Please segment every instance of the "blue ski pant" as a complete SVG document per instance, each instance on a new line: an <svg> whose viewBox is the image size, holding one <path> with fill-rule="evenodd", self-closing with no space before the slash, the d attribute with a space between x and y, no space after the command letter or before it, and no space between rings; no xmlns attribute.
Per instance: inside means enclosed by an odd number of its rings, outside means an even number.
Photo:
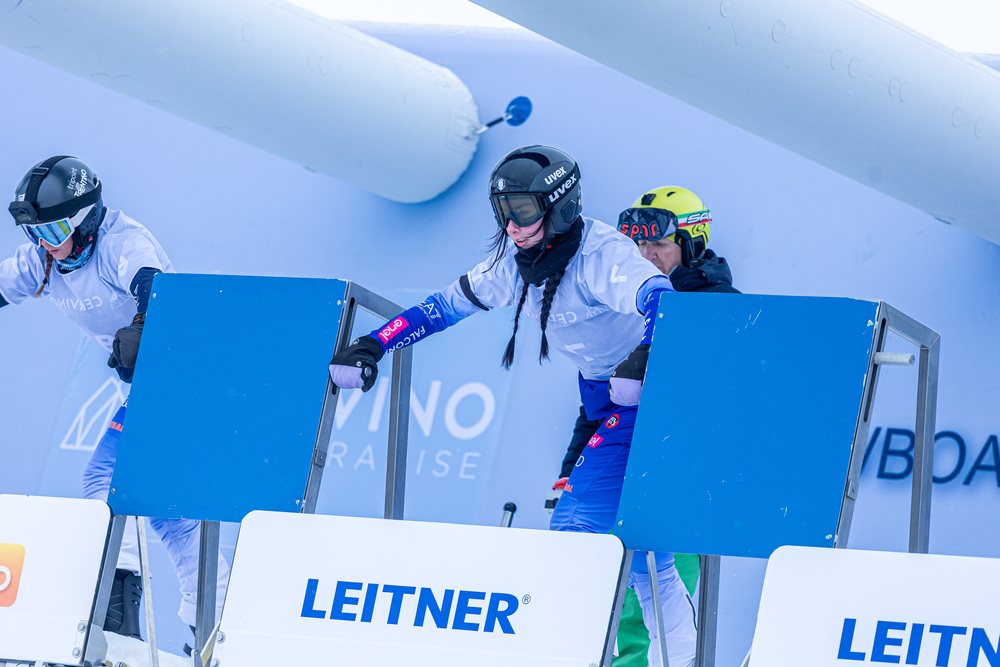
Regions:
<svg viewBox="0 0 1000 667"><path fill-rule="evenodd" d="M200 521L185 519L149 518L149 525L162 542L172 563L180 585L181 601L178 614L184 623L191 626L196 624L198 570L200 546ZM83 475L83 494L85 498L107 501L127 405L127 400L113 418L107 430L95 449ZM140 567L136 527L130 518L126 526L119 555L117 567L139 573ZM220 617L229 579L230 566L220 553L218 561L218 576L216 620Z"/></svg>
<svg viewBox="0 0 1000 667"><path fill-rule="evenodd" d="M602 423L579 457L553 513L549 529L582 532L607 533L612 531L617 515L637 409L632 407L613 406L602 414ZM695 665L696 633L694 608L673 564L673 553L656 552L656 565L670 667L687 667ZM650 637L649 665L660 665L658 639L653 613L651 579L644 552L636 552L633 558L628 584L636 591Z"/></svg>

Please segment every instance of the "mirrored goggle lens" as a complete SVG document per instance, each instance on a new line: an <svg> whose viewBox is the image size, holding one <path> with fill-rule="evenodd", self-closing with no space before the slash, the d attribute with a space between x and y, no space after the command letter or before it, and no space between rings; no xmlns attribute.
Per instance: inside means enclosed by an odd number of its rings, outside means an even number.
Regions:
<svg viewBox="0 0 1000 667"><path fill-rule="evenodd" d="M73 230L68 219L48 223L33 225L26 225L22 226L29 238L37 245L41 245L41 241L44 241L52 246L59 246L69 238L72 234Z"/></svg>
<svg viewBox="0 0 1000 667"><path fill-rule="evenodd" d="M491 196L495 211L498 217L498 223L505 227L507 222L511 220L519 227L527 227L538 221L544 213L541 198L537 195L525 194L498 195Z"/></svg>
<svg viewBox="0 0 1000 667"><path fill-rule="evenodd" d="M628 208L620 214L618 225L619 231L635 241L643 240L650 241L656 241L673 235L677 230L678 225L676 216L668 210L652 208Z"/></svg>

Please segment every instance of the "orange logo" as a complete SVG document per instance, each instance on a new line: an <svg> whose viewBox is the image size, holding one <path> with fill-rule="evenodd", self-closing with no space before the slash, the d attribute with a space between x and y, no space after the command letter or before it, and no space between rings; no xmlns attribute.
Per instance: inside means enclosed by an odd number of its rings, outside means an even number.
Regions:
<svg viewBox="0 0 1000 667"><path fill-rule="evenodd" d="M24 546L17 544L6 544L0 543L0 607L9 607L15 602L25 553Z"/></svg>

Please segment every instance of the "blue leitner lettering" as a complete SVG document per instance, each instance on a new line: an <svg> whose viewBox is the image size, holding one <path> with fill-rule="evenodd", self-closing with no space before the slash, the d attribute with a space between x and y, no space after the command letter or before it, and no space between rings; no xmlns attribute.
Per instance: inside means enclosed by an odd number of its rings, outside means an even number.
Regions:
<svg viewBox="0 0 1000 667"><path fill-rule="evenodd" d="M437 628L492 633L498 628L504 634L515 634L511 618L519 608L519 597L508 593L460 590L451 589L435 592L433 588L389 584L337 581L328 614L324 607L318 607L316 598L320 583L318 579L307 579L300 616L304 618L314 618L353 622L378 623L397 626L401 623L418 627L431 623ZM357 610L360 605L360 618Z"/></svg>
<svg viewBox="0 0 1000 667"><path fill-rule="evenodd" d="M919 664L926 626L928 635L937 635L935 662L935 667L977 667L980 663L980 657L984 658L990 667L1000 667L1000 633L996 633L996 642L984 628L934 624L927 626L923 623L911 623L900 621L876 620L874 632L871 636L871 653L864 652L867 645L861 636L856 640L857 618L844 618L837 656L838 660L879 663L914 665ZM954 641L969 634L968 651L954 650L956 645L963 646L962 642ZM928 650L934 650L934 642L930 640ZM900 654L905 642L905 655Z"/></svg>

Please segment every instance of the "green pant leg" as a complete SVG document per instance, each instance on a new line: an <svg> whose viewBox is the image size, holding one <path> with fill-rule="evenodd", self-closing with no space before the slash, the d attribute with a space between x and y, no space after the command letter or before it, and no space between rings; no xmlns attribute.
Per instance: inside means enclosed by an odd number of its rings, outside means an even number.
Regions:
<svg viewBox="0 0 1000 667"><path fill-rule="evenodd" d="M618 654L612 662L613 667L648 667L647 654L649 646L648 632L645 626L637 596L634 590L627 588L618 628L617 641Z"/></svg>
<svg viewBox="0 0 1000 667"><path fill-rule="evenodd" d="M693 597L700 573L700 556L696 554L687 554L675 553L675 559L674 563L679 575L687 590L689 595Z"/></svg>
<svg viewBox="0 0 1000 667"><path fill-rule="evenodd" d="M618 656L613 659L612 667L648 667L647 653L649 646L648 630L645 626L637 596L630 587L626 592L617 635ZM693 595L700 572L700 556L692 554L675 554L675 567L689 595ZM635 557L644 557L640 551Z"/></svg>

